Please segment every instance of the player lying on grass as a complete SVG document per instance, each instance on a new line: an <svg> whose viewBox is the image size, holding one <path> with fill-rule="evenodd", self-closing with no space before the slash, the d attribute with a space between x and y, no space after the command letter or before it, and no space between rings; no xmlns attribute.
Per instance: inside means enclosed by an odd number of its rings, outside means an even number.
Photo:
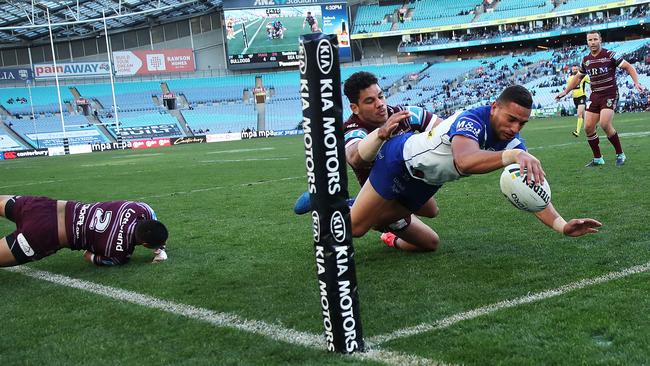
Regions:
<svg viewBox="0 0 650 366"><path fill-rule="evenodd" d="M0 214L16 224L16 231L0 239L0 267L14 266L41 259L52 254L63 248L74 250L85 250L84 259L98 266L122 265L128 262L136 246L141 245L155 251L154 263L167 258L164 248L168 235L166 227L158 221L153 210L146 203L129 201L117 201L90 203L56 200L45 197L0 195Z"/></svg>
<svg viewBox="0 0 650 366"><path fill-rule="evenodd" d="M391 136L413 131L426 132L436 123L442 122L437 116L419 107L388 106L381 88L375 75L361 71L351 75L344 83L344 93L350 102L350 106L353 114L344 124L346 159L348 163L352 168L361 187L365 183L374 163L376 152L367 152L369 148L363 148L369 144L374 146L375 142L382 142ZM383 232L382 239L387 245L394 246L397 241L399 249L411 251L432 251L436 249L438 244L438 236L429 226L424 224L416 215L428 217L436 217L438 210L435 200L431 198L418 210L398 218L378 229ZM309 193L305 192L297 201L294 210L297 214L307 213L311 208Z"/></svg>
<svg viewBox="0 0 650 366"><path fill-rule="evenodd" d="M378 138L359 148L359 153L365 156L377 156L369 177L356 198L351 210L352 235L359 238L373 228L380 228L397 220L422 209L444 183L474 174L487 173L516 162L528 172L528 184L532 176L535 182L543 182L545 173L538 159L528 153L518 134L530 117L532 102L531 94L523 86L512 86L505 89L496 101L489 106L483 106L456 114L437 125L430 132L418 134L406 133L392 138L385 142ZM548 207L536 213L537 218L548 226L565 235L578 236L596 232L601 223L589 218L571 220L567 223L549 202Z"/></svg>

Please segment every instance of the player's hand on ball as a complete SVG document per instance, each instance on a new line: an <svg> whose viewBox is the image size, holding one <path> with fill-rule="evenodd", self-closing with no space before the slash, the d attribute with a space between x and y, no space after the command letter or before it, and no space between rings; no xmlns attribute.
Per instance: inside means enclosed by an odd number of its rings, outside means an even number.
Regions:
<svg viewBox="0 0 650 366"><path fill-rule="evenodd" d="M596 233L598 232L597 228L601 227L603 224L596 220L588 218L584 218L580 219L573 219L568 221L563 231L564 235L576 237L591 233Z"/></svg>
<svg viewBox="0 0 650 366"><path fill-rule="evenodd" d="M520 166L521 171L520 172L521 175L526 175L527 183L530 184L531 178L536 182L540 183L540 184L544 182L545 173L541 166L541 162L534 156L525 151L523 151L516 156L516 161Z"/></svg>

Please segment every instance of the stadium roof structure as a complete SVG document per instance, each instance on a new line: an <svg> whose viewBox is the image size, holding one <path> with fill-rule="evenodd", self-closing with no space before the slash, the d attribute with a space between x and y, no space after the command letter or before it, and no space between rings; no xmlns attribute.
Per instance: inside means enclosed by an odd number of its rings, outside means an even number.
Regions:
<svg viewBox="0 0 650 366"><path fill-rule="evenodd" d="M53 37L57 39L69 39L84 38L96 35L103 31L103 24L102 17L104 12L107 19L107 27L112 30L129 29L145 25L157 24L202 14L221 8L223 0L65 0L2 0L0 4L0 44L26 44L49 40L48 19L48 11L52 27Z"/></svg>

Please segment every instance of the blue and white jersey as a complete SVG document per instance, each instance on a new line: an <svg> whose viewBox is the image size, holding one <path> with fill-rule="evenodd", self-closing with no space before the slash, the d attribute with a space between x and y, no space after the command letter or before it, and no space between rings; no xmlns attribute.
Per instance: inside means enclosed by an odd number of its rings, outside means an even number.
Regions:
<svg viewBox="0 0 650 366"><path fill-rule="evenodd" d="M497 151L512 149L519 149L526 150L523 140L518 133L510 140L498 140L494 133L490 124L490 116L491 106L481 106L461 113L451 125L448 132L450 142L455 135L461 135L476 140L482 150Z"/></svg>
<svg viewBox="0 0 650 366"><path fill-rule="evenodd" d="M460 135L476 140L482 150L498 151L516 148L526 150L523 140L517 135L509 140L498 140L495 135L490 125L490 106L483 106L463 112L457 112L442 122L427 133L413 135L404 143L403 156L406 167L413 177L424 181L429 184L440 185L450 181L456 180L463 176L456 168L452 153L451 142L454 137Z"/></svg>

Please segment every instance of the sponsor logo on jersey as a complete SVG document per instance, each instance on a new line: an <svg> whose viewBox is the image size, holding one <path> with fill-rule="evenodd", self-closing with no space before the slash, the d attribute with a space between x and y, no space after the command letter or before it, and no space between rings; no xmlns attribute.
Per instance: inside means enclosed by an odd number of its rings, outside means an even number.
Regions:
<svg viewBox="0 0 650 366"><path fill-rule="evenodd" d="M78 217L75 227L75 238L79 240L81 233L81 229L83 226L85 222L86 217L86 213L88 209L90 206L89 204L85 204L81 206Z"/></svg>
<svg viewBox="0 0 650 366"><path fill-rule="evenodd" d="M472 134L476 137L478 137L481 129L473 122L465 120L462 120L458 122L456 130L458 132L468 132Z"/></svg>
<svg viewBox="0 0 650 366"><path fill-rule="evenodd" d="M16 238L21 249L26 256L31 257L35 255L35 253L31 246L29 244L27 240L22 233L19 233Z"/></svg>

